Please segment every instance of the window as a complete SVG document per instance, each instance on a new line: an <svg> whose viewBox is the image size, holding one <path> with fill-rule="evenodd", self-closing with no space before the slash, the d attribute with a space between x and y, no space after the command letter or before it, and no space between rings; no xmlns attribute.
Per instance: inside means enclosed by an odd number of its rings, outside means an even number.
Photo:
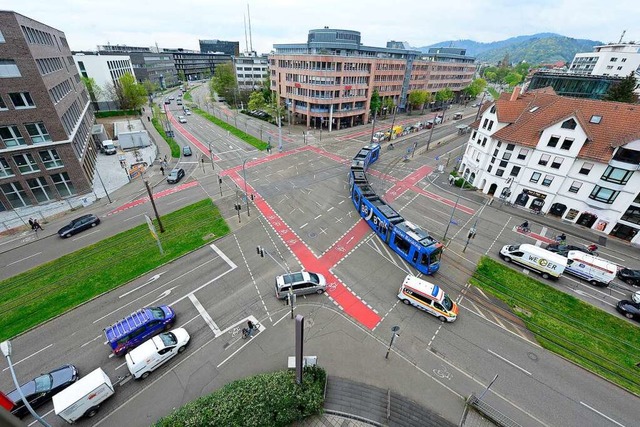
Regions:
<svg viewBox="0 0 640 427"><path fill-rule="evenodd" d="M42 122L36 123L29 123L24 125L31 138L33 143L37 143L48 142L52 141L52 140L46 129L46 128Z"/></svg>
<svg viewBox="0 0 640 427"><path fill-rule="evenodd" d="M568 129L575 129L577 124L575 120L573 119L569 119L562 123L561 128Z"/></svg>
<svg viewBox="0 0 640 427"><path fill-rule="evenodd" d="M510 176L517 177L521 169L521 167L519 166L513 166L510 173Z"/></svg>
<svg viewBox="0 0 640 427"><path fill-rule="evenodd" d="M30 92L20 92L16 93L10 93L9 95L11 100L13 104L16 109L23 108L30 108L35 107L35 105L29 93Z"/></svg>
<svg viewBox="0 0 640 427"><path fill-rule="evenodd" d="M490 120L487 128L488 132L489 131L491 130L494 122L492 119L491 122Z"/></svg>
<svg viewBox="0 0 640 427"><path fill-rule="evenodd" d="M502 177L504 173L504 169L498 169L496 172L496 176L501 177Z"/></svg>
<svg viewBox="0 0 640 427"><path fill-rule="evenodd" d="M483 139L481 146L483 147L485 146L487 142L487 138L486 137L484 138Z"/></svg>
<svg viewBox="0 0 640 427"><path fill-rule="evenodd" d="M621 62L626 62L627 58L623 58L622 57Z"/></svg>
<svg viewBox="0 0 640 427"><path fill-rule="evenodd" d="M570 138L565 138L560 148L564 150L569 150L571 147L574 141L574 139Z"/></svg>
<svg viewBox="0 0 640 427"><path fill-rule="evenodd" d="M640 163L640 151L619 147L613 157L613 160L634 164L636 165Z"/></svg>
<svg viewBox="0 0 640 427"><path fill-rule="evenodd" d="M631 206L627 210L622 216L621 219L622 220L636 224L640 224L640 208Z"/></svg>
<svg viewBox="0 0 640 427"><path fill-rule="evenodd" d="M551 136L548 142L547 146L552 147L556 147L558 142L559 142L560 137L558 136Z"/></svg>
<svg viewBox="0 0 640 427"><path fill-rule="evenodd" d="M550 186L553 181L554 177L549 175L545 175L545 177L543 180L542 185L545 186Z"/></svg>
<svg viewBox="0 0 640 427"><path fill-rule="evenodd" d="M590 120L590 123L599 124L601 122L602 118L602 116L597 115L593 115Z"/></svg>
<svg viewBox="0 0 640 427"><path fill-rule="evenodd" d="M528 152L529 150L525 148L521 148L519 153L517 159L522 160L526 159L526 157L528 154Z"/></svg>
<svg viewBox="0 0 640 427"><path fill-rule="evenodd" d="M502 143L502 141L498 141L497 146L499 149L501 147Z"/></svg>
<svg viewBox="0 0 640 427"><path fill-rule="evenodd" d="M626 184L630 178L633 174L633 171L626 170L609 166L608 166L601 178L602 180L615 183L622 184Z"/></svg>
<svg viewBox="0 0 640 427"><path fill-rule="evenodd" d="M27 180L29 187L36 199L40 203L56 199L49 185L44 177L39 177L37 178Z"/></svg>
<svg viewBox="0 0 640 427"><path fill-rule="evenodd" d="M619 192L614 190L603 187L596 185L589 196L591 199L602 202L608 204L612 204L618 196Z"/></svg>
<svg viewBox="0 0 640 427"><path fill-rule="evenodd" d="M493 166L491 165L489 165L487 169L487 171L489 174L492 170Z"/></svg>
<svg viewBox="0 0 640 427"><path fill-rule="evenodd" d="M500 161L499 166L502 167L506 167L508 164L508 162L503 160L504 161Z"/></svg>
<svg viewBox="0 0 640 427"><path fill-rule="evenodd" d="M27 197L26 193L19 182L14 182L0 185L0 188L9 202L13 208L17 208L31 205L32 204L31 200Z"/></svg>
<svg viewBox="0 0 640 427"><path fill-rule="evenodd" d="M67 173L63 172L64 173L55 174L51 175L51 179L52 179L58 192L61 197L66 197L75 194L75 190L73 185ZM404 242L406 240L400 239Z"/></svg>
<svg viewBox="0 0 640 427"><path fill-rule="evenodd" d="M0 137L4 142L7 147L13 147L21 145L26 145L26 144L17 126L5 126L0 128Z"/></svg>
<svg viewBox="0 0 640 427"><path fill-rule="evenodd" d="M492 163L490 164L494 164L496 159L494 158L496 157L492 157L490 162Z"/></svg>
<svg viewBox="0 0 640 427"><path fill-rule="evenodd" d="M550 155L546 154L542 154L540 159L538 163L540 165L545 166L548 164L550 157Z"/></svg>
<svg viewBox="0 0 640 427"><path fill-rule="evenodd" d="M44 165L45 169L52 169L57 168L65 166L64 165L57 152L54 148L49 150L39 152L40 157Z"/></svg>
<svg viewBox="0 0 640 427"><path fill-rule="evenodd" d="M0 43L5 43L5 39L1 31L0 32Z"/></svg>
<svg viewBox="0 0 640 427"><path fill-rule="evenodd" d="M475 139L477 135L477 131L474 130L472 134L472 140L473 140Z"/></svg>
<svg viewBox="0 0 640 427"><path fill-rule="evenodd" d="M493 155L493 157L497 157L498 155L499 150L497 149L495 149Z"/></svg>
<svg viewBox="0 0 640 427"><path fill-rule="evenodd" d="M14 176L14 174L9 164L4 157L0 157L0 178Z"/></svg>
<svg viewBox="0 0 640 427"><path fill-rule="evenodd" d="M579 171L580 174L588 175L594 165L595 164L591 163L585 162L582 167Z"/></svg>
<svg viewBox="0 0 640 427"><path fill-rule="evenodd" d="M507 143L506 151L513 151L515 147L515 144L513 144L509 143L508 145Z"/></svg>
<svg viewBox="0 0 640 427"><path fill-rule="evenodd" d="M482 128L485 129L487 128L487 125L489 120L485 118L483 123Z"/></svg>
<svg viewBox="0 0 640 427"><path fill-rule="evenodd" d="M559 169L562 164L564 159L561 157L556 156L553 161L550 168Z"/></svg>
<svg viewBox="0 0 640 427"><path fill-rule="evenodd" d="M538 183L539 180L541 176L542 175L538 172L533 172L530 179L530 182L537 183Z"/></svg>
<svg viewBox="0 0 640 427"><path fill-rule="evenodd" d="M8 109L5 102L4 101L1 95L0 98L0 111L3 110L8 110Z"/></svg>
<svg viewBox="0 0 640 427"><path fill-rule="evenodd" d="M502 157L505 160L509 160L511 157L512 153L508 152L505 152Z"/></svg>
<svg viewBox="0 0 640 427"><path fill-rule="evenodd" d="M31 153L23 153L25 154L14 155L13 158L18 168L21 173L27 173L36 172L40 170Z"/></svg>
<svg viewBox="0 0 640 427"><path fill-rule="evenodd" d="M578 181L573 181L568 191L572 193L578 193L582 185L582 182Z"/></svg>
<svg viewBox="0 0 640 427"><path fill-rule="evenodd" d="M14 60L0 59L0 78L7 78L22 77L20 72Z"/></svg>
<svg viewBox="0 0 640 427"><path fill-rule="evenodd" d="M617 57L612 57L610 60L610 62L617 62L618 57L617 59Z"/></svg>
<svg viewBox="0 0 640 427"><path fill-rule="evenodd" d="M491 114L492 112L492 114L496 112L496 108L495 104L491 107L490 112Z"/></svg>

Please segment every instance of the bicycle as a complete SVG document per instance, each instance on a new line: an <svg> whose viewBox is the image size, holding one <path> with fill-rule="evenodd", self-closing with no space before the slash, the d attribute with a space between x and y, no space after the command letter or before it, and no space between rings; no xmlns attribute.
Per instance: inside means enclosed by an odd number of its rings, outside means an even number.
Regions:
<svg viewBox="0 0 640 427"><path fill-rule="evenodd" d="M524 233L530 233L530 231L531 231L529 227L523 227L520 225L515 229L519 232Z"/></svg>
<svg viewBox="0 0 640 427"><path fill-rule="evenodd" d="M245 339L252 336L254 331L260 332L259 331L259 326L261 326L257 323L254 323L252 328L251 329L247 327L242 329L242 338Z"/></svg>

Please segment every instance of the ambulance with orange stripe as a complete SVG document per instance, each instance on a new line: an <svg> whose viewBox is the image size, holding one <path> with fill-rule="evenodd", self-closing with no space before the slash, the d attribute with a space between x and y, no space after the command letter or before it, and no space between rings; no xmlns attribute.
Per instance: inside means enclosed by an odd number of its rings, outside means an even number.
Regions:
<svg viewBox="0 0 640 427"><path fill-rule="evenodd" d="M567 263L566 272L583 279L595 286L602 286L606 287L616 276L618 266L611 262L580 251L569 251L567 255L568 262Z"/></svg>
<svg viewBox="0 0 640 427"><path fill-rule="evenodd" d="M411 275L407 275L398 293L398 297L403 303L412 305L437 317L443 322L452 322L456 320L459 309L457 304L451 300L449 296L438 286Z"/></svg>

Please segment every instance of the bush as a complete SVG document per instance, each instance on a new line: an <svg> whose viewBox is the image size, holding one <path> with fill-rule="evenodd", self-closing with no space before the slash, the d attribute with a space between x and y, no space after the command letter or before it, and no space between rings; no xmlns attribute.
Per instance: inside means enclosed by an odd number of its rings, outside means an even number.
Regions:
<svg viewBox="0 0 640 427"><path fill-rule="evenodd" d="M154 118L151 120L153 125L169 146L171 150L171 154L172 158L180 158L181 152L180 146L176 142L173 138L167 136L165 131L160 123L158 119Z"/></svg>
<svg viewBox="0 0 640 427"><path fill-rule="evenodd" d="M258 427L285 426L309 416L321 413L323 402L326 373L321 367L308 367L304 369L303 385L296 384L294 371L288 370L262 374L232 382L212 394L196 399L156 422L155 427L239 426Z"/></svg>
<svg viewBox="0 0 640 427"><path fill-rule="evenodd" d="M121 116L137 116L141 115L141 111L137 110L113 110L111 111L101 111L95 112L95 117L98 118L112 117Z"/></svg>

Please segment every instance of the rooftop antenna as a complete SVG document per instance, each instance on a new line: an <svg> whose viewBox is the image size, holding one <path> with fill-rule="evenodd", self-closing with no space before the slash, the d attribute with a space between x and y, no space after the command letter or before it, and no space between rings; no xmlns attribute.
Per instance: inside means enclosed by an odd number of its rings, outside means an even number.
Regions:
<svg viewBox="0 0 640 427"><path fill-rule="evenodd" d="M250 51L253 52L252 41L251 24L250 15L249 4L247 3L248 16L249 32Z"/></svg>
<svg viewBox="0 0 640 427"><path fill-rule="evenodd" d="M622 43L623 38L626 32L626 30L623 30L622 34L618 43L620 43L618 44Z"/></svg>
<svg viewBox="0 0 640 427"><path fill-rule="evenodd" d="M248 53L249 53L249 49L247 35L247 31L246 16L243 15L244 26L245 40L245 48L247 52Z"/></svg>

